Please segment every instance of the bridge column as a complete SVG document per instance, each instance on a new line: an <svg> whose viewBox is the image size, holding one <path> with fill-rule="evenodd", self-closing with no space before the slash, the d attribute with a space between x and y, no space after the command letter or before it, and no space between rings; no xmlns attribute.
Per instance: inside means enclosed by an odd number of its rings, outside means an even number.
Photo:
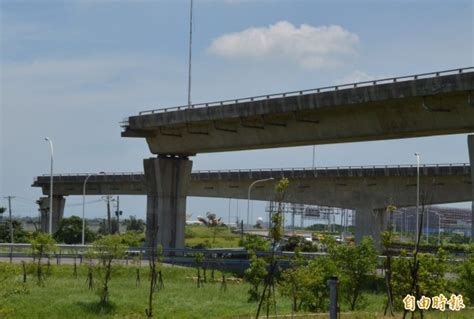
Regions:
<svg viewBox="0 0 474 319"><path fill-rule="evenodd" d="M54 233L58 228L59 223L62 219L64 214L64 210L65 204L66 199L61 195L53 195L52 224L52 232ZM48 233L49 231L49 203L50 205L49 197L41 197L37 202L39 206L39 209L41 217L40 219L41 229L43 232Z"/></svg>
<svg viewBox="0 0 474 319"><path fill-rule="evenodd" d="M146 242L148 247L160 244L165 248L184 248L186 200L191 173L192 166L192 162L186 158L178 157L161 157L144 159L144 167L147 195L146 236ZM155 242L153 243L153 234L157 234Z"/></svg>
<svg viewBox="0 0 474 319"><path fill-rule="evenodd" d="M471 174L471 178L472 198L472 210L471 217L472 215L471 222L471 242L474 242L474 135L469 135L468 138L468 148L470 160Z"/></svg>
<svg viewBox="0 0 474 319"><path fill-rule="evenodd" d="M389 213L384 209L374 209L371 207L362 207L356 209L355 241L358 245L364 236L369 236L373 238L375 246L379 249L381 249L381 245L380 240L381 238L380 233L386 229L389 221Z"/></svg>

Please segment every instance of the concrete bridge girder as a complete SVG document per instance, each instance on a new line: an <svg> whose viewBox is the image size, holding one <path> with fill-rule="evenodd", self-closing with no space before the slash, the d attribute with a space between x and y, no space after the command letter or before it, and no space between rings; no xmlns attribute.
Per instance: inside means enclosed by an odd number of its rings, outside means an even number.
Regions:
<svg viewBox="0 0 474 319"><path fill-rule="evenodd" d="M200 153L335 143L414 137L474 132L474 110L471 97L474 86L474 72L460 72L462 73L404 81L341 89L326 92L322 91L256 100L249 100L198 108L185 108L163 112L159 112L129 117L121 136L146 138L151 152L157 154L183 154L190 155Z"/></svg>
<svg viewBox="0 0 474 319"><path fill-rule="evenodd" d="M229 120L222 121L216 120L209 124L197 122L188 124L185 128L179 125L162 126L159 130L149 130L146 139L151 152L155 154L190 154L281 147L352 142L459 133L466 133L474 130L474 109L466 106L468 97L466 93L454 94L427 99L431 105L438 105L443 111L431 112L425 109L422 97L382 102L371 102L359 105L341 106L334 108L315 108L310 111L297 111L279 115L279 122L274 122L264 115L243 117L233 121L232 129L224 130L216 128L229 126ZM174 134L165 134L163 130L174 130Z"/></svg>
<svg viewBox="0 0 474 319"><path fill-rule="evenodd" d="M284 177L290 178L290 184L285 201L291 202L356 209L358 217L357 238L362 234L371 235L377 240L386 218L382 216L379 223L373 214L384 214L386 205L394 205L399 207L414 206L416 202L416 167L389 168L356 168L320 170L244 171L199 172L193 173L185 184L180 184L179 201L185 204L182 195L184 186L187 196L247 199L248 187L254 180L271 177L278 179ZM178 168L182 164L162 164L168 162L174 163L179 159L161 158L144 160L156 164L149 164L148 174L153 179L147 180L144 174L115 174L91 177L86 189L87 195L110 195L115 194L138 195L147 195L147 222L151 225L177 225L164 228L173 230L175 234L179 233L179 224L184 225L184 210L180 207L180 212L171 214L164 211L176 211L165 205L159 206L160 199L165 202L164 197L171 196L158 193L157 183L163 183L162 189L174 185L169 173ZM454 202L467 201L472 199L470 166L447 166L427 166L421 168L421 200L424 205ZM82 188L85 175L63 176L55 180L55 193L66 195L82 195ZM255 200L274 200L273 182L264 182L253 187L251 198ZM159 242L166 246L183 244L169 232ZM40 186L46 195L49 191L49 177L39 177L33 186ZM170 219L172 214L182 216L174 220ZM160 180L161 171L166 176Z"/></svg>
<svg viewBox="0 0 474 319"><path fill-rule="evenodd" d="M306 204L349 208L354 209L364 206L369 206L375 209L380 209L392 204L399 207L412 206L416 204L416 177L384 177L367 179L355 177L336 180L330 179L302 179L290 180L290 185L286 193L285 201ZM422 177L420 180L422 196L427 204L449 203L470 200L470 183L467 178L463 179L458 176L444 176L442 177ZM238 182L220 181L203 181L191 183L188 196L247 199L247 189L252 180L243 180ZM261 184L252 190L252 199L268 201L274 199L274 192L272 184L268 182Z"/></svg>
<svg viewBox="0 0 474 319"><path fill-rule="evenodd" d="M415 205L416 167L364 168L288 170L234 171L200 172L192 173L187 191L187 196L233 198L247 199L248 185L258 179L273 177L277 179L285 177L290 179L290 187L287 193L286 200L292 202L351 208L370 203L371 207L382 208L389 203L402 207ZM466 165L437 165L421 167L421 190L432 195L432 204L466 201L471 199L470 188L471 182L470 167ZM112 174L104 176L92 176L87 184L86 195L146 195L146 186L144 174ZM82 195L82 188L85 175L55 176L55 193L65 195ZM259 200L273 200L273 185L269 182L256 185L252 191L252 198ZM45 176L39 178L33 185L42 188L44 194L49 194L49 177Z"/></svg>

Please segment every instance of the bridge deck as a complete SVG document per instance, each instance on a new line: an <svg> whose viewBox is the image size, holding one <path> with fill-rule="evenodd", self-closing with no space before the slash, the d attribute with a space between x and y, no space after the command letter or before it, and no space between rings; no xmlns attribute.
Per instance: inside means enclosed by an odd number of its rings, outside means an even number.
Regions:
<svg viewBox="0 0 474 319"><path fill-rule="evenodd" d="M417 169L416 165L398 165L394 166L362 166L310 168L284 168L241 170L210 170L194 171L191 175L191 181L225 180L234 181L245 180L254 180L262 178L297 178L299 179L325 177L357 177L396 176L407 176L412 177L417 175ZM129 173L110 173L102 174L80 173L58 174L53 176L53 183L83 183L86 177L90 175L89 183L104 182L144 182L145 178L143 172L131 172ZM463 163L459 164L446 164L420 165L420 176L469 176L471 169L469 163ZM44 175L36 177L32 185L34 187L44 187L50 183L50 175L44 174Z"/></svg>
<svg viewBox="0 0 474 319"><path fill-rule="evenodd" d="M474 89L474 67L461 69L335 86L315 89L193 105L147 111L130 117L122 123L124 137L146 137L151 151L156 154L191 155L198 153L304 145L361 141L474 132L474 109L471 94Z"/></svg>

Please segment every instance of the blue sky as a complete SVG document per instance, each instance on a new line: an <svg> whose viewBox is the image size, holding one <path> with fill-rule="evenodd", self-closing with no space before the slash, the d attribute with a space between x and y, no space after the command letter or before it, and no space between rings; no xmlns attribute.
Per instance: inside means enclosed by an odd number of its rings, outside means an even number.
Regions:
<svg viewBox="0 0 474 319"><path fill-rule="evenodd" d="M40 196L39 190L30 188L33 177L49 172L49 148L42 138L49 135L55 144L55 172L142 171L142 158L151 157L144 140L121 138L118 122L145 109L186 104L189 1L19 1L1 0L1 17L0 196L11 195L22 196L23 200L13 201L17 215L33 215L37 213L33 201ZM351 81L427 72L473 65L473 1L292 1L194 0L193 73L192 101L198 102L317 87ZM320 166L415 163L413 153L419 151L425 163L468 162L466 135L318 146L315 163ZM194 169L289 167L311 166L312 147L278 149L199 155L194 158ZM187 211L195 216L210 210L227 217L227 200L189 198ZM145 198L122 197L121 204L126 215L145 216ZM103 202L88 206L88 216L103 216L106 209ZM65 215L80 213L77 206L68 206ZM268 45L259 48L254 41L264 37ZM260 214L264 204L255 203L256 216ZM68 204L80 203L79 197L69 197Z"/></svg>

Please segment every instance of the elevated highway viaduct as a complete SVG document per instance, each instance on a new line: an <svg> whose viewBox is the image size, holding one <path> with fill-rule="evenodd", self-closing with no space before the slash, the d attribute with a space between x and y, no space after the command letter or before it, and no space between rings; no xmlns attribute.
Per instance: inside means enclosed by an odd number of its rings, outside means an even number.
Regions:
<svg viewBox="0 0 474 319"><path fill-rule="evenodd" d="M287 177L290 181L290 185L286 193L285 202L290 202L348 208L357 210L356 217L356 239L366 235L373 236L375 240L379 240L379 234L386 226L388 218L385 208L390 204L398 207L415 206L416 199L417 167L409 165L396 166L342 167L307 169L281 169L202 171L192 172L186 196L247 199L247 189L253 181L272 177L276 180ZM421 200L424 205L469 201L471 197L471 169L469 164L447 164L443 165L423 165L420 169L420 178ZM92 175L87 181L86 195L147 195L146 179L144 173L110 173L105 175ZM82 195L84 180L90 174L67 174L54 176L54 199L64 207L65 196L74 195ZM252 192L252 199L265 201L274 200L273 180L256 185ZM49 195L50 176L44 175L36 178L32 186L41 188L44 195ZM40 204L44 206L49 204L48 197L40 198ZM59 216L54 216L56 222L63 213L58 210ZM167 220L161 220L161 224L166 224Z"/></svg>
<svg viewBox="0 0 474 319"><path fill-rule="evenodd" d="M199 153L219 152L321 144L379 140L474 132L474 67L371 81L300 91L146 111L130 117L122 123L122 137L146 138L150 151L158 157L143 160L147 195L147 241L152 244L150 234L156 232L160 220L159 240L164 247L183 247L182 229L187 193L191 179L192 162L188 158ZM471 165L474 158L474 140L469 138ZM165 229L172 229L166 236L160 232Z"/></svg>

